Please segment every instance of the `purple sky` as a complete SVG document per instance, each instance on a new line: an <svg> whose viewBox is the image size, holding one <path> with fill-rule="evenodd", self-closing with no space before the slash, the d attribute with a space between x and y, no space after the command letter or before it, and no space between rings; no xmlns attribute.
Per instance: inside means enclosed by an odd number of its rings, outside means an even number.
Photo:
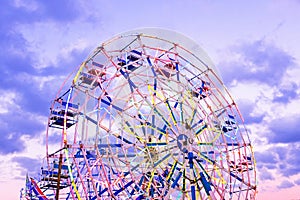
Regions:
<svg viewBox="0 0 300 200"><path fill-rule="evenodd" d="M45 155L45 132L50 103L66 76L75 69L98 44L118 33L141 27L159 27L175 30L195 40L213 60L227 86L236 100L245 119L247 127L250 131L256 154L259 183L259 199L295 199L300 197L300 50L300 0L256 0L242 3L236 0L222 1L213 0L185 1L168 0L164 1L111 1L93 0L89 1L53 0L49 1L21 0L2 0L0 8L0 76L0 134L0 196L6 199L18 199L20 188L25 185L25 176L27 172L33 172L39 169Z"/></svg>

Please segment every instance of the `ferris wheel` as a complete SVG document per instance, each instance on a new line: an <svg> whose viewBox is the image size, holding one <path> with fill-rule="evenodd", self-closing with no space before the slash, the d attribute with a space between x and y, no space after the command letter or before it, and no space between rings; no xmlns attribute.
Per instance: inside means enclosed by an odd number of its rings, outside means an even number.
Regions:
<svg viewBox="0 0 300 200"><path fill-rule="evenodd" d="M72 83L63 85L52 105L48 123L46 146L47 154L45 165L38 180L31 180L36 187L36 191L32 195L42 199L193 199L255 199L256 191L256 180L255 161L250 140L241 115L232 97L228 92L211 61L199 46L188 38L175 32L159 29L141 29L118 35L98 46L81 65L73 77ZM55 144L51 138L57 136L62 140Z"/></svg>

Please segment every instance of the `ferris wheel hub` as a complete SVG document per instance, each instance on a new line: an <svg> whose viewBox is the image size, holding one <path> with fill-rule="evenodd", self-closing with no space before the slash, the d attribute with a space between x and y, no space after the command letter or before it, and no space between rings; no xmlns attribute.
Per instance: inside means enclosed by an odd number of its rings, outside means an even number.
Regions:
<svg viewBox="0 0 300 200"><path fill-rule="evenodd" d="M188 153L188 149L192 148L193 144L194 146L194 142L195 140L191 137L190 137L186 134L180 134L177 138L177 146L180 150L180 151L184 153Z"/></svg>

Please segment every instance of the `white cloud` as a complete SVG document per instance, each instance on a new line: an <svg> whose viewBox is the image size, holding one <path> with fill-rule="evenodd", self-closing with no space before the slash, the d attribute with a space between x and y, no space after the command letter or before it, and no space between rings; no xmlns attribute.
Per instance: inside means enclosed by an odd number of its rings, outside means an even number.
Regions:
<svg viewBox="0 0 300 200"><path fill-rule="evenodd" d="M297 84L299 87L300 85L300 78L299 80L300 74L300 61L299 62L296 66L292 68L287 70L286 74L284 74L282 82L282 85L289 85L293 82ZM298 88L297 92L299 95L300 91L299 88Z"/></svg>
<svg viewBox="0 0 300 200"><path fill-rule="evenodd" d="M45 130L38 135L38 136L33 138L27 135L23 135L21 139L24 141L25 147L24 151L21 153L17 155L20 156L26 156L32 158L39 158L41 161L42 163L42 158L44 158L46 154L46 148L44 144L43 143L44 137L45 139ZM42 120L45 122L48 120L44 119Z"/></svg>
<svg viewBox="0 0 300 200"><path fill-rule="evenodd" d="M20 107L15 103L20 96L15 92L7 90L0 90L1 95L0 102L0 114L8 113L10 110L15 109Z"/></svg>
<svg viewBox="0 0 300 200"><path fill-rule="evenodd" d="M229 89L229 90L235 98L237 102L245 100L252 103L253 104L255 104L256 108L255 107L254 111L256 114L260 114L266 112L270 110L270 100L271 102L274 96L274 90L275 88L264 83L256 82L247 82L243 81L245 82L235 82Z"/></svg>
<svg viewBox="0 0 300 200"><path fill-rule="evenodd" d="M15 0L14 2L14 6L18 8L23 8L28 11L34 11L38 9L38 3L37 5L36 1L28 0Z"/></svg>
<svg viewBox="0 0 300 200"><path fill-rule="evenodd" d="M59 76L51 75L44 76L40 75L34 75L26 73L20 73L16 75L16 79L17 79L32 86L40 91L44 90L45 89L50 90L48 89L58 90L61 85L66 78L66 76L58 75ZM52 85L51 86L51 87L48 86Z"/></svg>
<svg viewBox="0 0 300 200"><path fill-rule="evenodd" d="M72 52L77 51L81 52L86 49L92 50L101 39L95 39L101 37L101 27L94 27L94 24L81 21L74 22L63 25L56 22L50 21L44 21L31 24L19 24L16 28L22 35L28 43L28 51L34 53L33 63L34 62L33 67L37 69L41 69L51 65L57 67L62 67L59 62L62 60L67 61L74 59ZM94 30L87 34L86 30Z"/></svg>

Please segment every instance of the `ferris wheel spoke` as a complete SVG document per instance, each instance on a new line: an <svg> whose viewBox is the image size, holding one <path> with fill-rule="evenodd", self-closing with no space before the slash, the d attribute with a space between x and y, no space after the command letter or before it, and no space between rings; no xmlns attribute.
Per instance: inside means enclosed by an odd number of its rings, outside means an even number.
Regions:
<svg viewBox="0 0 300 200"><path fill-rule="evenodd" d="M155 168L156 167L161 163L166 160L171 156L171 153L169 153L166 155L161 159L156 162L155 162L153 167Z"/></svg>
<svg viewBox="0 0 300 200"><path fill-rule="evenodd" d="M165 101L167 105L168 109L170 113L170 116L174 124L175 126L177 122L176 123L176 119L173 112L168 100L167 98Z"/></svg>
<svg viewBox="0 0 300 200"><path fill-rule="evenodd" d="M143 134L144 134L145 137L146 133L144 122L140 121L141 126ZM143 120L142 115L140 112L138 115L139 119Z"/></svg>
<svg viewBox="0 0 300 200"><path fill-rule="evenodd" d="M119 139L119 140L128 144L134 144L132 143L134 142L130 141L123 136L120 135L116 133L112 133L113 136Z"/></svg>
<svg viewBox="0 0 300 200"><path fill-rule="evenodd" d="M159 133L158 139L160 140L162 137L162 136L166 136L167 134L167 130L168 126L171 126L168 124L166 124L162 127L164 128L159 128L159 127L155 125L155 115L152 115L152 122L150 122L143 117L142 116L139 112L138 116L141 127L144 134L145 136L145 128L147 127L151 128L151 133L153 133L152 135L154 135L154 130L155 131L157 132L155 133ZM134 130L132 129L131 129L132 131Z"/></svg>
<svg viewBox="0 0 300 200"><path fill-rule="evenodd" d="M203 132L207 127L207 124L204 125L197 130L195 134L197 136Z"/></svg>
<svg viewBox="0 0 300 200"><path fill-rule="evenodd" d="M123 110L123 109L115 105L110 102L107 101L103 99L100 100L100 101L108 106L110 106L118 111L122 112Z"/></svg>
<svg viewBox="0 0 300 200"><path fill-rule="evenodd" d="M125 126L124 127L125 129L123 130L127 132L125 133L128 133L133 136L141 143L147 142L146 141L143 136L141 136L138 134L137 133L133 126L131 126L131 124L127 121L125 121L125 123L127 127L126 129Z"/></svg>
<svg viewBox="0 0 300 200"><path fill-rule="evenodd" d="M155 115L152 115L152 120L151 124L155 124ZM154 128L152 128L151 133L153 136L154 134Z"/></svg>
<svg viewBox="0 0 300 200"><path fill-rule="evenodd" d="M196 194L196 191L200 192L201 190L201 188L199 184L199 180L201 183L203 189L204 187L205 192L209 198L215 199L215 198L212 192L211 193L212 189L204 174L204 172L209 179L211 177L209 176L197 157L198 156L193 156L193 154L194 153L190 152L188 154L188 161L189 167L192 171L193 177L190 178L186 177L190 182L191 186L191 194L192 198L196 198L199 194ZM199 172L197 169L197 166L193 164L195 160L198 164L199 165L201 170L203 170ZM196 189L197 187L197 191Z"/></svg>
<svg viewBox="0 0 300 200"><path fill-rule="evenodd" d="M192 129L196 127L203 122L203 119L199 119L199 121L198 121L194 124L189 127ZM191 124L193 120L192 119L194 119L194 117L196 112L197 111L193 112L193 118L192 116L191 123L189 124Z"/></svg>
<svg viewBox="0 0 300 200"><path fill-rule="evenodd" d="M135 182L132 180L126 184L121 188L118 190L114 192L115 197L116 196L123 191L124 191L128 190L125 188L127 188Z"/></svg>
<svg viewBox="0 0 300 200"><path fill-rule="evenodd" d="M159 146L166 146L169 144L166 142L153 142L149 143L146 143L146 146L150 147Z"/></svg>
<svg viewBox="0 0 300 200"><path fill-rule="evenodd" d="M153 108L155 113L158 114L158 115L168 127L171 127L171 125L168 120L164 119L166 118L160 113L162 112L158 112L160 111L155 107Z"/></svg>
<svg viewBox="0 0 300 200"><path fill-rule="evenodd" d="M133 92L137 87L134 83L130 78L128 73L123 71L124 70L120 69L120 72L127 81L128 81L131 92Z"/></svg>

